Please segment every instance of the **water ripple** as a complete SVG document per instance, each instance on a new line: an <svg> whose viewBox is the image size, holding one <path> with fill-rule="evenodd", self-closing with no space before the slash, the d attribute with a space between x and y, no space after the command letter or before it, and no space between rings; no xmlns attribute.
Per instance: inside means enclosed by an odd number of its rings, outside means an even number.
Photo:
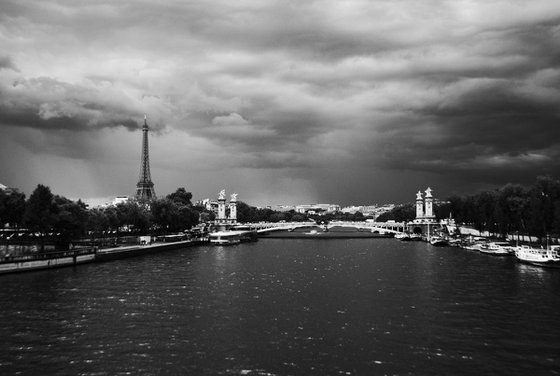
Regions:
<svg viewBox="0 0 560 376"><path fill-rule="evenodd" d="M517 264L512 259L497 259L449 248L434 248L424 243L402 243L386 239L368 239L323 241L266 239L255 243L228 248L200 247L99 264L41 272L2 276L0 298L4 303L0 320L0 374L35 374L39 368L43 374L116 375L353 375L376 374L557 374L560 329L555 321L560 305L560 273Z"/></svg>

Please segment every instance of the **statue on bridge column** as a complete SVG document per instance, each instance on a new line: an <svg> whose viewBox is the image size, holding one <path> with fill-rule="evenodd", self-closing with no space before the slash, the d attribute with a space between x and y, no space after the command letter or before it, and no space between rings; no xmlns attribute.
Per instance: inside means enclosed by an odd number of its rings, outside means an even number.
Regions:
<svg viewBox="0 0 560 376"><path fill-rule="evenodd" d="M416 195L416 219L420 219L424 217L424 200L422 196L422 192L420 191L418 191Z"/></svg>
<svg viewBox="0 0 560 376"><path fill-rule="evenodd" d="M433 212L433 197L431 192L432 192L431 188L428 187L425 191L425 212L424 214L425 218L430 219L435 219L435 216Z"/></svg>
<svg viewBox="0 0 560 376"><path fill-rule="evenodd" d="M218 207L217 220L219 223L223 223L227 220L226 215L225 193L225 192L224 188L222 189L219 194L218 201Z"/></svg>
<svg viewBox="0 0 560 376"><path fill-rule="evenodd" d="M235 193L231 195L230 200L229 206L230 212L229 217L229 221L233 224L237 223L237 206L236 208L237 200L237 194Z"/></svg>

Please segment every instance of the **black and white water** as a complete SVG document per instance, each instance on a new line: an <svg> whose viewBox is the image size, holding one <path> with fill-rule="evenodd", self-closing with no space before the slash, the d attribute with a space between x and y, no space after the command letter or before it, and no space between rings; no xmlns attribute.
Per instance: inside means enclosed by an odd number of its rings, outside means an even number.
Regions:
<svg viewBox="0 0 560 376"><path fill-rule="evenodd" d="M225 248L209 246L190 248L111 262L0 277L0 375L294 375L554 375L560 373L560 270L550 270L518 264L513 258L499 258L453 248L435 248L425 243L405 243L390 239L304 240L263 239L258 242Z"/></svg>

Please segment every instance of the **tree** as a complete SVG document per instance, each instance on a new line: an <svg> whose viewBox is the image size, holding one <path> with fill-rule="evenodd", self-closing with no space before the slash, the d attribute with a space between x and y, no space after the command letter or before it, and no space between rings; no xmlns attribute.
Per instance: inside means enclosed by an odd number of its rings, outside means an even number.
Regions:
<svg viewBox="0 0 560 376"><path fill-rule="evenodd" d="M37 231L43 234L49 232L55 224L58 218L57 208L54 202L54 197L49 188L40 184L39 184L28 199L23 219L25 226L34 231Z"/></svg>
<svg viewBox="0 0 560 376"><path fill-rule="evenodd" d="M188 230L195 226L199 223L199 215L198 211L194 210L190 205L183 205L178 207L179 213L179 220L177 223L177 230Z"/></svg>
<svg viewBox="0 0 560 376"><path fill-rule="evenodd" d="M238 200L237 205L237 218L239 222L246 223L254 222L258 221L256 218L256 208L251 206L250 206L244 202Z"/></svg>
<svg viewBox="0 0 560 376"><path fill-rule="evenodd" d="M191 206L192 193L191 192L187 192L184 187L183 189L182 187L177 189L174 193L168 195L166 198L178 204L186 205L187 206Z"/></svg>
<svg viewBox="0 0 560 376"><path fill-rule="evenodd" d="M158 228L169 231L183 231L191 228L198 223L199 216L199 212L193 208L191 204L183 204L187 201L181 200L173 201L168 195L166 199L153 200L151 204L151 210L153 225Z"/></svg>
<svg viewBox="0 0 560 376"><path fill-rule="evenodd" d="M527 207L528 203L527 196L527 192L525 188L519 185L511 184L507 184L498 191L496 207L496 218L500 231L503 235L520 231L523 232L527 232L526 219Z"/></svg>
<svg viewBox="0 0 560 376"><path fill-rule="evenodd" d="M138 205L136 202L130 201L124 203L120 203L116 205L116 211L118 219L119 227L129 226L137 232L144 233L148 231L150 223L150 216L145 205Z"/></svg>
<svg viewBox="0 0 560 376"><path fill-rule="evenodd" d="M101 209L96 208L88 211L87 224L86 226L87 230L97 233L108 230L111 228L110 222L108 217L105 211Z"/></svg>
<svg viewBox="0 0 560 376"><path fill-rule="evenodd" d="M28 199L23 219L24 225L33 231L39 232L41 235L41 250L44 251L44 235L52 230L58 219L57 207L54 202L54 197L49 188L40 184L39 184Z"/></svg>
<svg viewBox="0 0 560 376"><path fill-rule="evenodd" d="M303 222L307 220L307 218L304 214L296 213L292 213L291 217L290 222Z"/></svg>
<svg viewBox="0 0 560 376"><path fill-rule="evenodd" d="M58 196L54 196L54 202L57 213L57 219L54 225L54 229L60 234L59 241L63 249L67 249L72 240L84 234L86 230L88 215L85 204L79 200L78 202L74 202L64 197Z"/></svg>
<svg viewBox="0 0 560 376"><path fill-rule="evenodd" d="M18 192L13 191L9 193L3 192L5 191L0 191L0 226L7 223L17 228L22 223L23 217L25 211L26 203L25 198L25 194Z"/></svg>
<svg viewBox="0 0 560 376"><path fill-rule="evenodd" d="M106 217L108 224L108 228L106 229L110 229L114 231L117 231L117 235L119 228L124 224L121 222L121 218L119 215L119 211L116 206L111 206L104 209L103 213Z"/></svg>
<svg viewBox="0 0 560 376"><path fill-rule="evenodd" d="M278 222L285 221L286 219L286 215L283 213L279 212L275 212L270 215L269 220L271 222Z"/></svg>
<svg viewBox="0 0 560 376"><path fill-rule="evenodd" d="M358 211L354 213L351 218L351 221L358 222L367 220L366 219L366 217L359 211Z"/></svg>
<svg viewBox="0 0 560 376"><path fill-rule="evenodd" d="M401 222L410 221L414 219L416 215L415 208L414 204L408 203L409 204L404 204L396 206L391 210L387 212L380 215L376 220L380 222L385 222L389 220L393 220L397 222Z"/></svg>
<svg viewBox="0 0 560 376"><path fill-rule="evenodd" d="M204 223L207 222L214 221L216 216L215 215L213 212L205 210L206 211L199 212L199 220Z"/></svg>
<svg viewBox="0 0 560 376"><path fill-rule="evenodd" d="M153 200L150 204L150 212L151 210L153 224L157 227L165 230L169 230L173 227L175 222L178 215L178 211L177 206L173 201L168 198Z"/></svg>
<svg viewBox="0 0 560 376"><path fill-rule="evenodd" d="M444 218L448 218L453 215L452 207L453 207L452 203L448 201L448 202L441 203L437 205L434 205L434 213L437 219L438 218L442 219Z"/></svg>
<svg viewBox="0 0 560 376"><path fill-rule="evenodd" d="M555 229L556 219L556 208L560 202L560 182L549 176L539 176L533 186L527 191L527 225L529 233L537 236L542 239Z"/></svg>
<svg viewBox="0 0 560 376"><path fill-rule="evenodd" d="M482 191L477 194L474 199L474 204L476 208L476 214L474 220L475 227L480 231L485 230L496 232L496 226L495 213L497 202L497 193L494 191Z"/></svg>

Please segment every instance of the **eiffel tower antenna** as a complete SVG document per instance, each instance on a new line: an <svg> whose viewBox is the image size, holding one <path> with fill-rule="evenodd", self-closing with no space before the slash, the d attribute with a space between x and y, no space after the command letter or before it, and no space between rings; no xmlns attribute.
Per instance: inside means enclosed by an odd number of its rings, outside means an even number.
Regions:
<svg viewBox="0 0 560 376"><path fill-rule="evenodd" d="M136 186L136 195L135 195L138 200L150 200L156 198L153 181L152 183L151 179L149 159L148 135L149 129L147 123L147 117L148 116L144 115L144 125L142 129L143 133L142 153L141 158L141 166L139 180Z"/></svg>

